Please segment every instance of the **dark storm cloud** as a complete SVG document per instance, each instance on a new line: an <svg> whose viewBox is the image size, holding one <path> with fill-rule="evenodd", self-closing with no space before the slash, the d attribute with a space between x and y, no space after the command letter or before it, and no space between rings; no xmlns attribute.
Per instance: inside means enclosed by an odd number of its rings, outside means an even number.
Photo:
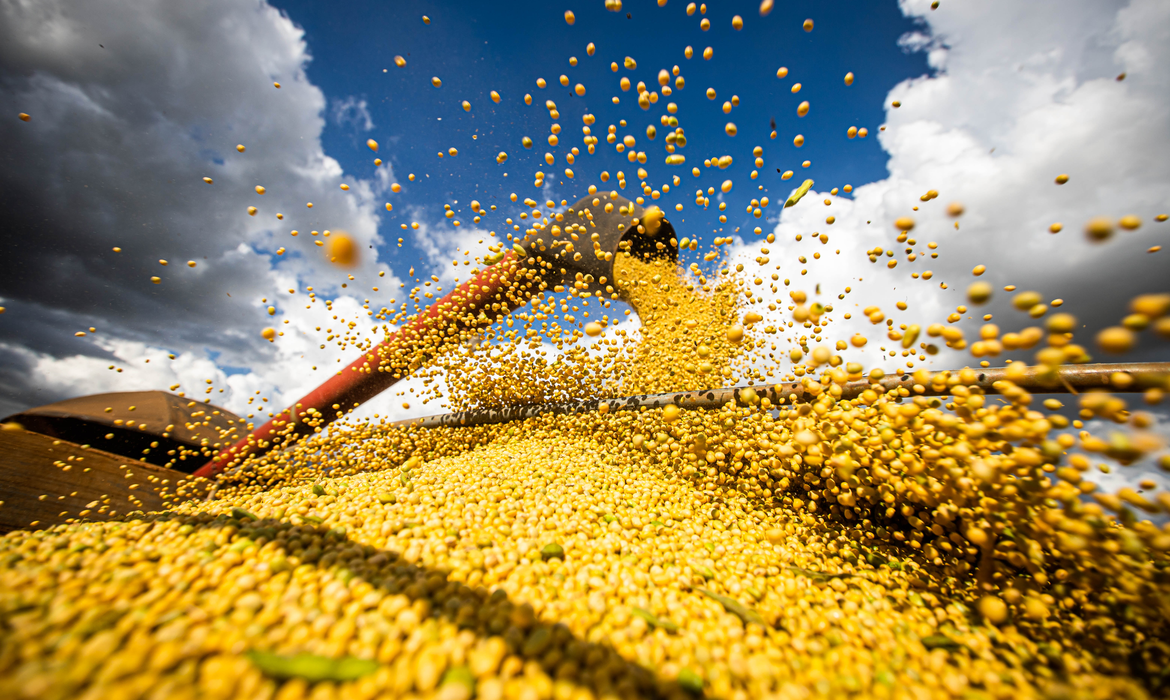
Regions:
<svg viewBox="0 0 1170 700"><path fill-rule="evenodd" d="M8 308L0 320L0 346L6 349L0 399L16 404L42 386L20 369L34 357L109 356L109 349L72 335L93 325L101 338L135 341L180 352L212 353L220 364L245 367L273 362L279 352L258 336L258 328L271 323L260 302L309 275L319 286L321 253L307 236L291 238L290 229L347 229L365 245L375 239L377 222L370 184L349 179L352 191L341 192L341 168L320 149L325 98L303 73L309 59L300 30L268 4L219 1L193 3L104 1L83 3L5 0L0 3L0 157L0 304ZM282 245L290 251L275 264L272 253ZM57 391L84 393L85 387L58 387ZM33 116L28 123L14 118L21 111Z"/></svg>

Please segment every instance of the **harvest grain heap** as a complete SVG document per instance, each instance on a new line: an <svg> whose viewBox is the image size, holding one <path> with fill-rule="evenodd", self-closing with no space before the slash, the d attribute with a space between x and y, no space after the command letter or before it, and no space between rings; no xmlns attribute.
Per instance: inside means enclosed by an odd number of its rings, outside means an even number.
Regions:
<svg viewBox="0 0 1170 700"><path fill-rule="evenodd" d="M536 418L492 427L391 429L360 422L252 463L223 481L216 499L112 524L77 524L0 539L0 607L6 618L1 687L24 697L371 697L387 694L450 698L682 697L699 692L726 698L830 696L851 692L877 697L1078 695L1085 688L1108 697L1157 695L1166 689L1169 530L1135 518L1130 508L1170 510L1165 493L1152 502L1132 490L1094 496L1085 454L1064 455L1079 439L1057 432L1068 419L1033 410L1028 392L1003 385L1008 404L986 403L972 371L921 378L950 391L946 401L887 392L879 382L851 402L833 398L850 373L831 369L806 385L816 400L791 407L749 397L716 410L660 410ZM655 347L703 345L731 363L739 330L718 339L721 314L692 327L674 320L701 304L698 291L648 313L639 358ZM1126 460L1146 449L1140 437L1108 444L1084 433L1078 446ZM1125 401L1093 393L1082 403L1090 414L1125 420ZM644 363L651 382L680 386L669 365ZM1140 430L1149 419L1136 412L1128 419Z"/></svg>

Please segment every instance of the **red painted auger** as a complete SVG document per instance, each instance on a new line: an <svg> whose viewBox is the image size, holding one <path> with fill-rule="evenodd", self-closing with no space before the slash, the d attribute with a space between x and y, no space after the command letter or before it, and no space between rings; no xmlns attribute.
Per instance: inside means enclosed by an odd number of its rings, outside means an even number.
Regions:
<svg viewBox="0 0 1170 700"><path fill-rule="evenodd" d="M410 374L383 366L383 362L394 356L407 356L427 337L485 325L481 315L494 322L540 292L571 281L576 289L598 295L614 295L612 284L614 256L624 249L637 256L677 259L677 243L672 226L658 213L646 218L646 210L612 192L586 197L522 240L500 260L449 293L314 390L196 470L194 476L211 477L240 464L249 456L261 454L315 432ZM580 252L567 239L580 239ZM596 246L586 244L597 233ZM310 427L305 418L313 418L315 425Z"/></svg>

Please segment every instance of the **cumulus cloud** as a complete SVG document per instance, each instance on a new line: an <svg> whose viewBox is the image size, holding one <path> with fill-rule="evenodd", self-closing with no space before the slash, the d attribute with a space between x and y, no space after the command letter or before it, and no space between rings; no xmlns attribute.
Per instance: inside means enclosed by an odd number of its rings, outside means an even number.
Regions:
<svg viewBox="0 0 1170 700"><path fill-rule="evenodd" d="M333 104L333 118L337 124L350 127L356 131L364 132L374 129L374 124L368 110L367 100L355 98L353 95L341 100L335 100Z"/></svg>
<svg viewBox="0 0 1170 700"><path fill-rule="evenodd" d="M0 172L0 207L5 213L5 254L0 257L0 303L7 307L0 326L0 414L68 396L108 390L214 381L212 398L238 411L257 390L282 402L316 385L334 355L321 350L317 327L334 323L339 310L369 322L357 290L375 283L397 289L393 276L376 282L379 196L394 177L387 166L369 180L348 175L321 147L327 100L305 75L309 57L301 29L267 3L187 3L103 1L78 5L57 0L15 0L0 4L0 112L29 112L32 121L0 120L4 165ZM349 232L363 255L357 267L342 270L325 261L324 230ZM339 113L364 129L371 125L364 102L339 103ZM305 300L306 285L338 299L332 312ZM271 345L259 336L268 324L285 332ZM78 339L73 333L92 327L98 331ZM112 363L125 368L121 374L104 369Z"/></svg>
<svg viewBox="0 0 1170 700"><path fill-rule="evenodd" d="M1146 454L1141 458L1126 466L1118 468L1112 461L1106 462L1111 470L1107 473L1093 473L1090 478L1105 492L1113 493L1119 488L1144 479L1155 482L1161 490L1170 489L1170 475L1157 466L1159 451ZM1109 440L1116 432L1132 440L1135 434L1141 442L1154 444L1164 448L1170 444L1170 416L1149 412L1149 424L1144 430L1132 432L1128 428L1100 418L1094 418L1084 423L1084 429L1096 436ZM1088 455L1094 463L1104 463L1100 455Z"/></svg>
<svg viewBox="0 0 1170 700"><path fill-rule="evenodd" d="M421 207L412 211L419 228L412 230L414 246L420 251L428 273L437 276L444 288L449 288L458 281L465 281L470 278L472 270L482 269L482 265L477 265L477 258L481 261L486 255L490 255L488 248L493 244L505 245L507 241L491 236L487 230L464 226L456 228L447 223L431 224L423 219Z"/></svg>
<svg viewBox="0 0 1170 700"><path fill-rule="evenodd" d="M922 29L901 42L907 49L928 51L933 74L901 82L888 95L886 131L869 126L889 155L889 177L857 188L851 200L817 189L779 216L768 268L756 266L761 241L753 236L736 247L736 258L752 271L775 272L811 294L819 282L823 300L855 317L830 334L835 340L861 330L877 341L853 355L890 368L895 359L878 360L875 345L893 346L860 317L859 309L877 304L898 323L939 323L963 303L974 265L984 264L997 296L985 307L971 307L961 321L970 340L983 313L992 313L1005 332L1037 323L1011 308L1005 284L1040 291L1047 300L1061 298L1086 327L1077 338L1097 356L1090 334L1124 317L1126 302L1138 293L1167 291L1165 253L1147 254L1145 250L1164 241L1170 225L1153 221L1166 208L1165 183L1170 180L1170 142L1163 133L1170 120L1170 76L1158 67L1170 64L1170 3L1136 0L1124 5L1091 2L1019 3L1006 0L929 11L929 0L903 1L904 13L922 19ZM1089 244L1082 232L1085 222L1099 215L1117 219L1131 213L1146 222L1135 232L1121 231L1105 244ZM914 217L913 244L896 242L895 218ZM865 253L876 247L897 252L898 266L888 270L885 255L872 265ZM938 368L972 363L971 357L944 353L933 361ZM944 210L952 200L966 205L957 231ZM1068 185L1053 184L1059 173L1070 174ZM941 195L924 203L920 196L933 189ZM848 285L854 290L842 301L834 297ZM827 245L809 235L815 232L829 234ZM1061 234L1048 233L1053 222L1065 225ZM905 313L893 309L898 300L910 305ZM910 275L931 270L929 282ZM1149 342L1145 355L1164 351ZM908 262L906 248L916 252L917 261Z"/></svg>

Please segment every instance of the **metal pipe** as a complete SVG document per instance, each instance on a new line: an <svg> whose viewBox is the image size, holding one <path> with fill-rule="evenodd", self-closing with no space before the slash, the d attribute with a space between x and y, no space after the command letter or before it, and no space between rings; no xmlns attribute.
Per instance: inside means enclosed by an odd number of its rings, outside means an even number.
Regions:
<svg viewBox="0 0 1170 700"><path fill-rule="evenodd" d="M548 413L560 415L594 412L604 403L609 411L636 410L642 407L657 408L673 403L682 408L715 409L731 401L738 402L745 387L728 387L716 389L634 396L620 398L526 405L501 409L481 409L399 421L388 424L392 427L414 427L469 426L510 422ZM1040 366L1028 367L1022 377L1011 380L1014 385L1034 393L1076 393L1096 388L1122 392L1133 392L1155 387L1170 389L1166 384L1170 374L1170 362L1063 365L1053 373ZM842 384L839 399L855 399L878 384L884 393L904 388L912 396L940 396L950 393L953 383L924 385L918 390L912 373L884 376L878 381L862 380ZM824 390L810 389L800 382L750 386L758 398L767 398L774 404L805 402L822 394ZM1008 379L1008 367L985 369L955 370L930 374L933 378L945 375L957 378L963 370L975 374L973 382L962 382L968 386L977 386L986 393L1000 393L997 383ZM1113 378L1116 373L1127 373L1133 381L1125 386L1114 385ZM821 382L812 382L819 388Z"/></svg>

